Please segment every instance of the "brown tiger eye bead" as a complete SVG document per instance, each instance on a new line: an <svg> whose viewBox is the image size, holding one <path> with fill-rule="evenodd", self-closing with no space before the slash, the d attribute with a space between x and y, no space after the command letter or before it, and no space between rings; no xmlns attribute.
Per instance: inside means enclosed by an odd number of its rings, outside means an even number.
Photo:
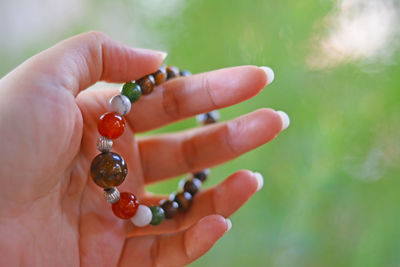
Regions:
<svg viewBox="0 0 400 267"><path fill-rule="evenodd" d="M123 158L119 155L115 153L111 152L106 152L97 155L93 160L91 164L90 171L91 175L93 179L96 184L103 188L108 188L117 186L121 184L124 180L126 176L128 171L127 166Z"/></svg>
<svg viewBox="0 0 400 267"><path fill-rule="evenodd" d="M202 182L204 182L206 180L209 173L209 169L204 169L206 170L199 171L201 172L193 173L193 177L198 179Z"/></svg>
<svg viewBox="0 0 400 267"><path fill-rule="evenodd" d="M186 181L183 187L183 189L184 191L190 193L193 197L200 189L201 185L201 181L199 179L195 178L196 179L191 179Z"/></svg>
<svg viewBox="0 0 400 267"><path fill-rule="evenodd" d="M166 200L162 202L160 206L164 211L165 213L165 217L166 219L170 219L174 218L177 214L179 205L178 204L177 202L169 200Z"/></svg>
<svg viewBox="0 0 400 267"><path fill-rule="evenodd" d="M177 194L176 195L174 199L176 203L177 202L179 206L178 209L181 211L185 211L189 209L191 205L192 201L192 196L190 193L186 192L181 192Z"/></svg>
<svg viewBox="0 0 400 267"><path fill-rule="evenodd" d="M140 86L142 94L146 95L152 92L153 88L154 88L155 82L154 78L152 75L148 75L136 81L136 83Z"/></svg>
<svg viewBox="0 0 400 267"><path fill-rule="evenodd" d="M179 77L180 71L179 73L179 69L173 66L169 66L166 68L167 76L167 80L177 77Z"/></svg>
<svg viewBox="0 0 400 267"><path fill-rule="evenodd" d="M157 85L158 85L164 82L165 80L166 82L167 77L167 73L165 68L164 67L160 67L156 72L152 74L154 78L156 86Z"/></svg>

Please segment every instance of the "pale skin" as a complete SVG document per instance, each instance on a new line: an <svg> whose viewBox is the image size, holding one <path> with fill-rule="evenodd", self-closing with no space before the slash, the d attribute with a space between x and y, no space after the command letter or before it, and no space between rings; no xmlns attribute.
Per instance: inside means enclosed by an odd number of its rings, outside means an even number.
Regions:
<svg viewBox="0 0 400 267"><path fill-rule="evenodd" d="M134 227L131 222L116 218L103 197L103 191L89 177L90 162L97 155L96 142L98 137L97 122L99 116L108 111L108 99L119 92L119 88L98 90L84 90L99 80L120 83L137 79L155 71L162 65L163 55L155 51L127 47L98 32L91 32L68 39L29 59L0 80L0 146L2 150L0 157L0 175L2 190L0 197L0 266L180 266L190 263L208 251L228 230L227 218L240 208L257 190L257 180L253 172L246 170L236 171L220 184L202 191L197 195L190 210L158 226ZM126 116L126 126L124 134L114 142L113 150L125 159L129 171L124 183L119 187L120 191L132 192L146 205L156 204L165 197L146 192L145 185L223 163L272 140L282 130L282 120L275 110L264 108L226 122L176 133L135 139L135 133L140 133L202 113L236 104L254 96L267 85L267 74L255 65L223 69L172 80L156 87L153 93L140 99Z"/></svg>

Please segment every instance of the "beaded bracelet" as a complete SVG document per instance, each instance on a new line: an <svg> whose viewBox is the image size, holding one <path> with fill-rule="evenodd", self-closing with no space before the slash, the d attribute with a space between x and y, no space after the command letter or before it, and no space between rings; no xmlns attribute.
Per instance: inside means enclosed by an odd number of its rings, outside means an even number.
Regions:
<svg viewBox="0 0 400 267"><path fill-rule="evenodd" d="M188 71L179 71L178 68L171 66L159 68L155 73L146 76L136 81L128 82L123 85L121 94L113 96L109 102L110 111L102 115L99 120L97 125L100 136L97 142L97 148L101 153L96 156L91 163L90 172L94 182L104 189L104 197L106 201L112 205L112 210L115 215L122 219L130 219L135 226L142 227L148 225L158 225L165 219L172 219L180 212L184 212L188 210L192 203L193 198L200 189L202 183L206 180L209 173L208 169L193 174L179 183L179 190L167 199L161 201L158 206L147 207L139 202L135 195L129 192L119 192L116 187L123 183L128 172L126 163L122 157L116 153L110 151L113 144L113 140L121 136L124 131L125 123L123 117L131 110L131 103L138 101L140 97L151 93L155 86L173 78L181 76L188 76L192 74ZM205 125L217 122L219 115L217 111L207 113L196 116L198 124Z"/></svg>

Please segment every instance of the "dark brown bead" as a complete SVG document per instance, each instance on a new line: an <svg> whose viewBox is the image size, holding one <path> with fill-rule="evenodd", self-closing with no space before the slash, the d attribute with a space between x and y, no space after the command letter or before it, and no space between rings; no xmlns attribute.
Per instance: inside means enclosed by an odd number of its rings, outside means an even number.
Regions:
<svg viewBox="0 0 400 267"><path fill-rule="evenodd" d="M195 179L189 179L191 180L187 180L184 185L183 188L184 191L190 193L193 197L199 190L199 185L194 182L194 180ZM196 181L201 184L200 180L198 179L199 180L195 180Z"/></svg>
<svg viewBox="0 0 400 267"><path fill-rule="evenodd" d="M169 66L166 68L167 76L167 80L177 77L179 77L180 73L178 68L173 66Z"/></svg>
<svg viewBox="0 0 400 267"><path fill-rule="evenodd" d="M196 173L193 173L193 177L198 179L202 182L204 182L207 178L209 172L207 169Z"/></svg>
<svg viewBox="0 0 400 267"><path fill-rule="evenodd" d="M126 163L123 158L119 155L115 153L111 152L106 152L98 155L94 158L91 164L90 171L91 175L93 179L96 184L103 188L108 188L117 186L121 184L124 180L128 172Z"/></svg>
<svg viewBox="0 0 400 267"><path fill-rule="evenodd" d="M181 211L185 211L189 209L191 205L192 201L192 196L190 193L186 192L181 192L177 194L176 195L174 199L176 203L177 202L179 206L178 209Z"/></svg>
<svg viewBox="0 0 400 267"><path fill-rule="evenodd" d="M179 205L178 204L177 202L169 200L165 200L167 201L162 202L160 206L164 211L165 213L165 217L166 219L170 219L174 218L177 214Z"/></svg>
<svg viewBox="0 0 400 267"><path fill-rule="evenodd" d="M158 85L164 82L165 80L166 82L167 77L167 73L165 68L164 67L160 67L156 72L152 74L154 78L156 86L157 85Z"/></svg>
<svg viewBox="0 0 400 267"><path fill-rule="evenodd" d="M217 120L212 113L206 113L205 115L206 117L203 123L206 125L208 124L212 124L217 122Z"/></svg>
<svg viewBox="0 0 400 267"><path fill-rule="evenodd" d="M180 76L185 77L187 76L191 76L193 74L191 72L186 70L182 70L181 72L180 70Z"/></svg>
<svg viewBox="0 0 400 267"><path fill-rule="evenodd" d="M145 95L146 95L152 92L154 87L155 83L154 77L152 75L148 75L136 81L136 83L140 86L142 94Z"/></svg>

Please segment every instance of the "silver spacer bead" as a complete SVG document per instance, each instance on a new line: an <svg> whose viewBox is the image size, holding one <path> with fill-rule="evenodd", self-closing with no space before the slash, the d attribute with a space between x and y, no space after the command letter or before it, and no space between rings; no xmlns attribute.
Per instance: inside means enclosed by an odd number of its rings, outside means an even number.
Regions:
<svg viewBox="0 0 400 267"><path fill-rule="evenodd" d="M102 152L109 152L111 150L113 143L113 141L106 137L102 136L98 138L97 143L97 149Z"/></svg>
<svg viewBox="0 0 400 267"><path fill-rule="evenodd" d="M206 125L211 124L217 122L220 118L219 112L216 110L215 110L208 113L200 114L196 116L197 123L200 125Z"/></svg>
<svg viewBox="0 0 400 267"><path fill-rule="evenodd" d="M120 193L116 187L111 187L113 188L108 188L104 190L104 197L107 202L112 204L118 202L120 198Z"/></svg>

